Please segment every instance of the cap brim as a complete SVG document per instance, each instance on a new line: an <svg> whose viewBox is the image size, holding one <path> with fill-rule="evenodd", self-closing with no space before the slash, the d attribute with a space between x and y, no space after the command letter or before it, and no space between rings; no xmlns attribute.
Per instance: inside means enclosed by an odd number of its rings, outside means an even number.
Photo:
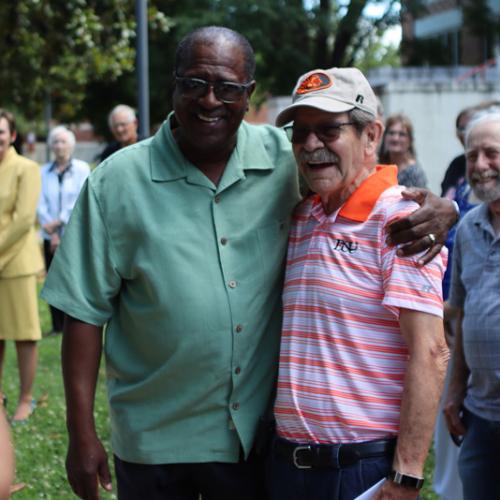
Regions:
<svg viewBox="0 0 500 500"><path fill-rule="evenodd" d="M315 97L304 98L294 103L287 107L278 114L275 121L276 126L280 127L294 120L295 112L298 107L311 107L325 112L340 113L352 110L355 106L349 103L345 103L328 97L315 96Z"/></svg>

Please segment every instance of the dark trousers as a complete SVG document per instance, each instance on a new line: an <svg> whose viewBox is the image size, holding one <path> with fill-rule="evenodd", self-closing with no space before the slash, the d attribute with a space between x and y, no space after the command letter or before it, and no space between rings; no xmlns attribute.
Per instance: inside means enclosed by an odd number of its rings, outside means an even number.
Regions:
<svg viewBox="0 0 500 500"><path fill-rule="evenodd" d="M360 460L354 464L340 468L324 467L305 469L300 469L291 463L282 459L271 450L266 467L268 498L272 500L352 500L389 474L392 468L393 459L391 455L366 458Z"/></svg>
<svg viewBox="0 0 500 500"><path fill-rule="evenodd" d="M458 463L459 472L462 482L464 500L500 500L500 421L490 421L482 418L465 409L463 417L463 421L467 430L460 451Z"/></svg>
<svg viewBox="0 0 500 500"><path fill-rule="evenodd" d="M49 306L52 320L52 327L55 332L62 332L63 328L64 320L64 312L52 306ZM44 253L45 263L47 271L48 271L54 255L51 251L50 246L50 241L44 239Z"/></svg>
<svg viewBox="0 0 500 500"><path fill-rule="evenodd" d="M119 500L199 500L200 496L202 500L265 500L264 463L252 457L247 461L242 460L238 463L198 463L155 465L130 463L122 460L115 455L115 467Z"/></svg>

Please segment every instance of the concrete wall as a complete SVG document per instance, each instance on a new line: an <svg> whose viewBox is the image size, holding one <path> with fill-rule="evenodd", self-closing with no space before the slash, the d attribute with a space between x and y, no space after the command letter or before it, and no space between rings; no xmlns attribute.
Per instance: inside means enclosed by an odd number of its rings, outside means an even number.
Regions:
<svg viewBox="0 0 500 500"><path fill-rule="evenodd" d="M415 142L417 156L424 169L429 180L429 189L440 195L440 184L449 163L454 157L462 152L462 147L455 134L455 120L457 115L463 108L477 104L482 101L493 99L500 100L500 81L495 85L490 84L478 85L463 84L457 85L452 83L447 85L435 84L415 84L399 82L386 85L380 94L385 111L385 116L395 113L403 112L410 118L414 126Z"/></svg>

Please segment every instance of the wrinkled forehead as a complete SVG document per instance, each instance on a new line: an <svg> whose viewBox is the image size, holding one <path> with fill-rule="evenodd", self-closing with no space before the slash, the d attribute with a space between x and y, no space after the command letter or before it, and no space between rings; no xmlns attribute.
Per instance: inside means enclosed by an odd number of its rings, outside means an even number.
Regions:
<svg viewBox="0 0 500 500"><path fill-rule="evenodd" d="M135 117L133 116L129 113L125 111L118 111L112 114L111 121L113 125L118 124L126 124L130 123L134 121Z"/></svg>
<svg viewBox="0 0 500 500"><path fill-rule="evenodd" d="M179 63L178 69L181 74L198 65L203 64L226 66L230 67L237 71L244 71L245 57L242 47L233 40L220 36L207 38L207 37L197 39L188 47Z"/></svg>
<svg viewBox="0 0 500 500"><path fill-rule="evenodd" d="M466 148L469 149L479 147L482 145L495 145L500 146L500 120L486 120L476 124L468 133L466 137Z"/></svg>
<svg viewBox="0 0 500 500"><path fill-rule="evenodd" d="M57 142L55 141L61 142L61 141L65 142L69 142L70 140L70 138L69 133L68 133L64 131L58 131L60 132L56 132L53 136L52 142Z"/></svg>

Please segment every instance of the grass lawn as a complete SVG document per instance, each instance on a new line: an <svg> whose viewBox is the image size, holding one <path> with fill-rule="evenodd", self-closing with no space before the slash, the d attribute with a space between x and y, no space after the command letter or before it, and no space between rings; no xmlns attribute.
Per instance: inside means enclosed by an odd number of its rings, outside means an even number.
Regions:
<svg viewBox="0 0 500 500"><path fill-rule="evenodd" d="M66 479L65 460L67 445L67 437L65 425L65 405L61 372L60 353L61 336L43 337L39 345L39 363L35 385L34 396L38 402L38 406L26 425L17 425L12 428L12 435L16 452L16 482L26 483L25 488L13 495L14 500L31 499L70 499L75 498ZM8 409L9 417L14 410L18 395L18 378L14 342L7 342L3 384L3 388L8 400ZM109 447L108 413L105 392L103 367L101 367L100 381L97 391L95 410L98 432L108 451L112 467L112 457ZM42 331L47 332L51 328L49 311L46 304L40 300L40 313L42 324ZM115 494L108 494L101 489L101 498L106 499L116 498Z"/></svg>
<svg viewBox="0 0 500 500"><path fill-rule="evenodd" d="M61 336L43 338L39 345L39 363L34 394L38 402L36 410L26 425L15 426L12 431L16 454L17 469L16 482L26 483L26 487L14 495L15 500L30 499L68 499L75 498L67 482L64 464L67 444L65 424L65 407L60 362L60 350ZM7 410L12 414L18 395L18 379L14 344L7 342L3 387L9 401ZM101 366L100 382L97 391L95 410L99 436L108 450L108 456L112 457L109 446L108 414L104 383L104 370ZM431 452L426 469L426 482L420 497L425 500L434 500L438 498L432 491L431 487L434 458ZM42 323L42 331L50 331L50 318L46 304L40 300L40 312ZM115 494L108 494L101 489L102 499L116 498Z"/></svg>

